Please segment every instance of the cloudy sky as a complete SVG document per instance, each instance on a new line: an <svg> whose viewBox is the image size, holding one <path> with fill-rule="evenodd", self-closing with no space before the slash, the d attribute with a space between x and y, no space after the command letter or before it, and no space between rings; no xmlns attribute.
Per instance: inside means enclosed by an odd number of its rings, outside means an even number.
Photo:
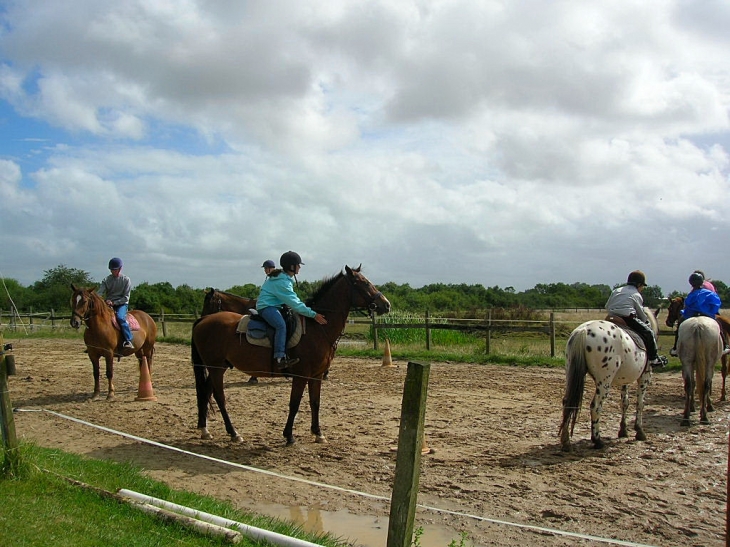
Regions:
<svg viewBox="0 0 730 547"><path fill-rule="evenodd" d="M261 262L292 248L304 257L301 279L317 280L359 263L374 283L477 283L522 291L544 282L619 284L637 267L666 292L686 289L688 275L695 267L730 285L730 123L730 3L715 0L691 1L398 0L258 1L230 0L21 0L0 3L0 275L30 285L60 263L103 277L110 256L122 257L131 280L223 288L262 280Z"/></svg>

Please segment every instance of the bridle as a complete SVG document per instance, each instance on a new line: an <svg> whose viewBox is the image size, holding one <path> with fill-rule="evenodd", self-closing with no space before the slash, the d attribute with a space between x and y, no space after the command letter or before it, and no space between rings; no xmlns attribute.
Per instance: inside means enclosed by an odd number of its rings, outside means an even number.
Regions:
<svg viewBox="0 0 730 547"><path fill-rule="evenodd" d="M352 306L351 311L354 311L362 315L371 317L376 311L378 307L376 301L383 298L382 292L377 290L373 293L368 289L375 287L368 281L366 286L362 286L366 284L352 277L350 280L351 292L350 300ZM368 303L365 307L354 306L354 296L356 292Z"/></svg>
<svg viewBox="0 0 730 547"><path fill-rule="evenodd" d="M89 298L87 299L83 299L85 305L83 310L81 310L85 313L79 313L77 304L73 306L72 313L72 318L77 317L80 321L80 322L84 323L90 319L91 313L94 309L94 304L93 299ZM79 297L81 294L79 292Z"/></svg>

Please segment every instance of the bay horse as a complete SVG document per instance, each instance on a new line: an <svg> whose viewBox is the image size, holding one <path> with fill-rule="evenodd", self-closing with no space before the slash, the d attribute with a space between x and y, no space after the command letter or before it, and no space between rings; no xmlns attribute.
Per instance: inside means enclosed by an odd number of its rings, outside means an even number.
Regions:
<svg viewBox="0 0 730 547"><path fill-rule="evenodd" d="M308 306L327 317L328 324L320 325L310 318L303 319L305 332L297 346L289 350L290 356L301 359L287 372L292 378L288 417L283 433L287 445L294 444L293 427L305 388L307 386L311 413L311 430L316 442L326 442L319 423L319 414L322 379L334 356L339 339L344 331L350 309L366 309L370 315L390 312L390 302L361 272L361 267L354 269L345 266L345 271L324 281L322 285L307 302ZM282 372L274 372L272 365L273 352L271 348L248 344L245 336L235 333L242 315L232 312L220 312L200 318L192 327L191 354L195 377L198 415L198 427L204 440L212 437L207 429L208 406L212 405L211 397L215 400L232 441L241 443L242 439L232 424L226 409L223 380L226 369L234 367L249 374L268 377L281 376Z"/></svg>
<svg viewBox="0 0 730 547"><path fill-rule="evenodd" d="M249 315L251 309L256 309L256 299L251 299L213 288L208 288L205 295L201 317L222 311L230 311L244 315ZM258 383L258 377L252 374L247 383L253 385Z"/></svg>
<svg viewBox="0 0 730 547"><path fill-rule="evenodd" d="M133 348L121 348L122 334L116 324L114 310L96 293L96 289L81 288L71 284L72 293L71 302L72 315L70 321L71 326L76 329L85 324L84 338L89 358L93 366L94 386L92 400L97 400L100 395L100 358L104 358L106 365L106 377L108 381L107 400L114 400L115 392L113 381L113 363L114 357L120 358L135 353L140 367L145 363L151 372L153 354L157 333L156 323L148 314L140 310L128 311L139 322L139 330L133 330Z"/></svg>
<svg viewBox="0 0 730 547"><path fill-rule="evenodd" d="M579 325L570 335L566 349L566 386L563 401L563 414L559 432L562 450L567 452L572 451L570 439L582 405L586 375L590 374L595 384L595 394L590 405L591 423L591 439L595 448L599 449L605 447L600 435L600 416L603 404L612 386L621 386L622 413L618 438L627 438L626 418L629 402L628 386L634 382L638 384L635 424L636 440L647 440L643 428L643 413L644 397L651 378L651 367L647 365L647 351L637 344L627 330L608 320L592 320ZM654 334L659 333L655 315L645 307Z"/></svg>
<svg viewBox="0 0 730 547"><path fill-rule="evenodd" d="M679 326L677 349L678 356L682 364L682 374L684 382L685 404L681 426L690 426L690 413L695 410L694 399L694 393L696 387L700 409L700 424L710 424L706 413L714 410L711 401L712 382L715 365L722 352L722 344L720 336L720 328L716 320L710 317L700 316L685 319Z"/></svg>
<svg viewBox="0 0 730 547"><path fill-rule="evenodd" d="M680 296L670 299L668 310L668 315L666 321L666 327L674 328L681 316L681 311L684 306L684 298ZM721 368L722 384L720 402L726 401L726 380L728 373L728 355L721 355ZM719 326L723 331L730 340L730 319L722 315L716 315L715 318Z"/></svg>
<svg viewBox="0 0 730 547"><path fill-rule="evenodd" d="M207 315L221 311L230 311L245 315L250 313L249 310L256 308L256 300L247 298L212 288L207 288L201 313L201 317Z"/></svg>

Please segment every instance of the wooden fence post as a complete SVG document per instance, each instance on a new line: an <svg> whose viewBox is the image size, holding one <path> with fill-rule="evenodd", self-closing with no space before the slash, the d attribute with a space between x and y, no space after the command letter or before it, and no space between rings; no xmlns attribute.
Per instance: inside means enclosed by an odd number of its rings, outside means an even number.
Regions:
<svg viewBox="0 0 730 547"><path fill-rule="evenodd" d="M486 323L487 323L485 331L485 354L489 355L491 352L491 334L492 314L492 310L490 309L487 314L487 319Z"/></svg>
<svg viewBox="0 0 730 547"><path fill-rule="evenodd" d="M34 327L33 318L33 310L32 305L30 308L29 306L29 311L28 315L29 319L29 323L30 331L32 332Z"/></svg>
<svg viewBox="0 0 730 547"><path fill-rule="evenodd" d="M425 320L426 342L426 349L429 350L431 349L431 339L430 318L430 314L428 308L425 313Z"/></svg>
<svg viewBox="0 0 730 547"><path fill-rule="evenodd" d="M421 453L423 442L426 402L430 365L409 362L404 388L401 413L398 448L393 490L391 501L387 543L387 547L411 547L412 541L420 473Z"/></svg>
<svg viewBox="0 0 730 547"><path fill-rule="evenodd" d="M162 328L163 337L167 337L166 323L165 320L164 309L161 308L160 313L160 320Z"/></svg>
<svg viewBox="0 0 730 547"><path fill-rule="evenodd" d="M50 318L52 330L55 326L55 313L54 309L51 309Z"/></svg>
<svg viewBox="0 0 730 547"><path fill-rule="evenodd" d="M18 441L16 435L12 406L9 395L8 382L7 378L8 370L3 337L0 332L0 418L2 434L4 457L2 463L2 470L16 475L19 467Z"/></svg>
<svg viewBox="0 0 730 547"><path fill-rule="evenodd" d="M549 328L550 332L551 357L555 357L555 331L554 312L550 312Z"/></svg>
<svg viewBox="0 0 730 547"><path fill-rule="evenodd" d="M371 315L371 326L373 334L373 341L374 345L373 349L378 351L378 333L376 327L376 318L374 313L372 314Z"/></svg>

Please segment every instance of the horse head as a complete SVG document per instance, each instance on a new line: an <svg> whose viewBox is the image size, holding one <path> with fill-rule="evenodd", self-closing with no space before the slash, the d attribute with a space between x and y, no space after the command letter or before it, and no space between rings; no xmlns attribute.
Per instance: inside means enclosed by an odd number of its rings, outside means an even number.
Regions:
<svg viewBox="0 0 730 547"><path fill-rule="evenodd" d="M367 309L369 314L375 314L380 315L390 312L391 305L387 298L361 273L361 265L354 269L345 265L345 272L353 288L351 302L353 308Z"/></svg>
<svg viewBox="0 0 730 547"><path fill-rule="evenodd" d="M675 297L670 300L666 322L665 321L666 326L672 328L677 320L680 318L680 313L683 307L684 303L684 297Z"/></svg>
<svg viewBox="0 0 730 547"><path fill-rule="evenodd" d="M72 328L78 329L82 323L88 320L92 314L95 308L94 304L95 288L87 289L81 287L77 287L73 284L70 285L73 292L71 299L71 305L72 315L70 320L70 324Z"/></svg>

